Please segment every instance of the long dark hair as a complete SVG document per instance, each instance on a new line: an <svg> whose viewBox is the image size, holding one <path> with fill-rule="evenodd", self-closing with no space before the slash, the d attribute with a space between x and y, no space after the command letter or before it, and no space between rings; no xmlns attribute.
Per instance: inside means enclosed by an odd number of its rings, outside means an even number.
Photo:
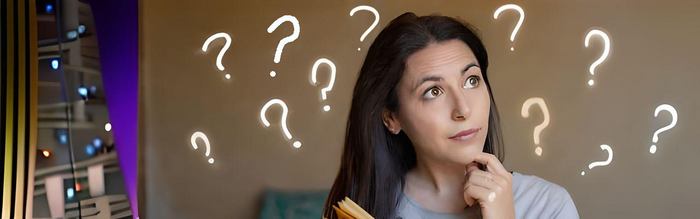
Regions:
<svg viewBox="0 0 700 219"><path fill-rule="evenodd" d="M484 145L484 152L494 154L502 161L504 154L498 113L487 76L488 60L487 53L475 29L467 23L457 19L440 15L418 16L409 12L401 15L390 22L379 34L370 47L361 69L354 89L351 107L347 124L345 140L340 169L325 204L323 216L330 219L335 217L332 206L346 197L350 198L369 213L376 218L394 218L405 183L405 174L416 166L416 154L412 143L404 132L394 135L384 127L381 112L384 107L394 112L398 110L397 86L404 73L407 58L412 54L424 48L430 43L437 43L458 38L469 46L479 63L491 100L487 138Z"/></svg>

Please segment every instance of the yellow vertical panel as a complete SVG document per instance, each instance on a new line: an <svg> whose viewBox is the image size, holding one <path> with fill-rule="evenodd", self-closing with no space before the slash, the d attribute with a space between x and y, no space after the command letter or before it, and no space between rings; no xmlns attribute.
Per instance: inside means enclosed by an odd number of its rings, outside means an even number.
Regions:
<svg viewBox="0 0 700 219"><path fill-rule="evenodd" d="M15 188L14 217L20 219L23 217L24 187L25 183L24 179L25 161L25 156L26 146L25 142L26 110L26 83L27 85L26 53L25 49L27 43L25 39L26 33L26 24L25 15L27 10L25 9L24 4L26 0L19 0L17 3L17 25L18 29L17 35L18 55L17 53L18 64L17 68L19 73L16 77L18 77L18 83L14 86L18 86L17 115L18 124L16 132L17 144L15 149L17 159L15 160L16 168Z"/></svg>
<svg viewBox="0 0 700 219"><path fill-rule="evenodd" d="M2 212L2 218L5 219L10 217L10 210L12 206L11 200L12 188L12 156L13 152L12 137L14 134L12 124L13 113L14 79L14 58L16 55L13 50L14 46L14 31L12 27L14 26L14 6L11 1L5 1L7 9L6 25L7 31L7 44L5 45L8 51L6 55L7 63L7 83L5 84L6 94L6 115L1 115L7 118L6 124L0 124L5 126L5 131L6 139L4 143L5 154L4 163L3 189Z"/></svg>
<svg viewBox="0 0 700 219"><path fill-rule="evenodd" d="M30 109L27 122L29 126L29 143L28 148L29 157L27 176L27 192L26 201L25 218L33 218L32 210L33 210L34 173L36 160L37 136L38 129L37 125L38 97L38 66L37 29L36 10L32 10L36 8L35 0L29 0L29 6L26 11L29 13L29 18L27 27L29 28L29 55L30 68L27 72L27 76L29 81L29 91L30 103L28 103Z"/></svg>

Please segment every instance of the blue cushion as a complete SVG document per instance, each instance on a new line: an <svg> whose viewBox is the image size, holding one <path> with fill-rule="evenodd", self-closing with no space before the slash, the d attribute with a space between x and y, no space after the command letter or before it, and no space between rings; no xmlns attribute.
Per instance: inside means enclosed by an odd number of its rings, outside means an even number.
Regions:
<svg viewBox="0 0 700 219"><path fill-rule="evenodd" d="M302 191L287 191L271 189L265 189L264 205L260 215L260 219L303 219L310 218L317 219L321 218L324 205L330 190Z"/></svg>

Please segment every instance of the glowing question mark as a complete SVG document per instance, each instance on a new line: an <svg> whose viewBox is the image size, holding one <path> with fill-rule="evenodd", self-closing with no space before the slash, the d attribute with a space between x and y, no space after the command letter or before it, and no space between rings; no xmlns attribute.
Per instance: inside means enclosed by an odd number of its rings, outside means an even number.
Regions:
<svg viewBox="0 0 700 219"><path fill-rule="evenodd" d="M654 144L658 142L658 134L672 128L676 125L678 119L678 115L676 109L672 106L668 104L662 104L657 107L654 114L655 117L658 117L659 112L664 111L668 111L672 116L672 120L671 124L657 130L653 135L652 140ZM657 147L656 145L652 145L650 148L650 152L651 154L655 154Z"/></svg>
<svg viewBox="0 0 700 219"><path fill-rule="evenodd" d="M535 104L539 105L543 112L544 117L544 121L539 125L535 127L533 135L535 144L538 145L540 141L539 136L542 130L548 126L550 120L549 115L548 109L545 102L542 98L537 97L533 97L525 101L522 107L521 111L521 115L525 118L529 118L529 108ZM540 157L542 153L542 148L538 146L535 150L535 153Z"/></svg>
<svg viewBox="0 0 700 219"><path fill-rule="evenodd" d="M317 85L317 71L318 67L322 64L327 64L331 69L331 76L329 84L327 87L321 89L322 100L326 100L327 98L327 92L331 90L334 84L336 73L336 68L335 64L331 61L325 58L322 58L317 60L314 64L312 68L311 80L313 85ZM331 106L327 105L326 105L323 107L324 111L329 111Z"/></svg>
<svg viewBox="0 0 700 219"><path fill-rule="evenodd" d="M603 38L604 42L604 51L600 58L599 58L594 62L593 62L589 68L590 75L594 75L594 71L596 67L602 63L608 56L610 51L610 39L606 33L602 31L597 29L592 29L594 30L589 31L586 36L584 42L585 47L588 47L590 38L594 35L597 35ZM588 82L589 86L590 86L594 85L594 81L595 80L591 79Z"/></svg>
<svg viewBox="0 0 700 219"><path fill-rule="evenodd" d="M375 20L371 26L364 32L360 39L361 43L367 35L375 28L378 23L380 19L380 16L377 10L370 6L363 5L355 7L351 11L349 16L353 16L355 12L362 10L364 10L372 12L375 16ZM362 51L360 47L358 47L358 51Z"/></svg>
<svg viewBox="0 0 700 219"><path fill-rule="evenodd" d="M524 11L520 6L513 4L507 4L498 8L494 13L494 19L498 19L498 15L502 12L506 10L515 10L519 12L520 16L520 17L510 37L510 41L514 43L514 39L524 20L525 15ZM511 47L510 50L514 52L514 47Z"/></svg>
<svg viewBox="0 0 700 219"><path fill-rule="evenodd" d="M589 164L589 169L592 169L593 167L600 166L605 166L610 164L613 158L613 151L611 147L607 145L604 144L599 146L602 148L600 149L608 151L608 157L606 161L600 161ZM585 175L585 171L582 171L581 174L582 176Z"/></svg>
<svg viewBox="0 0 700 219"><path fill-rule="evenodd" d="M191 137L191 144L194 149L198 149L198 146L196 142L197 138L201 138L204 141L206 148L205 154L208 158L210 154L210 145L209 141L207 137L204 133L198 131L194 133L193 133ZM214 160L213 158L209 158L208 161L211 164L213 164Z"/></svg>
<svg viewBox="0 0 700 219"><path fill-rule="evenodd" d="M279 104L283 109L283 111L281 121L282 128L284 133L287 138L291 140L292 136L287 127L287 121L288 110L287 106L284 101L283 101L279 99L273 99L269 101L268 101L263 107L260 112L260 117L263 123L266 127L270 127L270 124L266 118L265 114L269 107L274 104ZM293 144L294 148L298 148L302 145L300 141L296 141Z"/></svg>
<svg viewBox="0 0 700 219"><path fill-rule="evenodd" d="M294 31L292 35L286 37L280 40L275 53L274 62L279 64L281 57L285 44L295 41L299 37L300 29L299 21L294 16L288 15L284 15L276 20L268 27L267 32L271 33L277 29L282 23L287 22L292 22ZM270 75L272 77L276 77L276 72L271 70Z"/></svg>
<svg viewBox="0 0 700 219"><path fill-rule="evenodd" d="M222 59L224 55L225 52L227 51L231 44L232 39L231 38L227 33L220 32L212 35L205 41L202 47L202 52L207 52L210 43L214 40L220 38L224 38L226 41L225 45L219 53L217 57L216 64L217 68L221 71L224 71L225 68L222 64ZM230 79L230 74L226 73L228 74L225 74L226 79Z"/></svg>

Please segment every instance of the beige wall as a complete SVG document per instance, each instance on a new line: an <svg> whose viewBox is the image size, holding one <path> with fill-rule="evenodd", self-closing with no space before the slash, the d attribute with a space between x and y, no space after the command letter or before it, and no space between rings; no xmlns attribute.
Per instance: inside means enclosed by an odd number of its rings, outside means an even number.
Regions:
<svg viewBox="0 0 700 219"><path fill-rule="evenodd" d="M700 50L697 36L700 32L700 2L695 1L530 1L331 1L180 1L150 0L141 3L141 154L143 161L146 218L246 218L258 217L263 188L268 187L291 189L328 189L337 172L352 89L366 50L381 29L393 18L408 10L423 16L437 11L449 16L459 16L480 28L491 59L491 85L504 122L506 149L506 168L539 176L563 186L570 192L583 218L690 218L700 213L700 190L698 132L700 100L698 65ZM320 86L310 85L312 62L326 56L338 66L336 81L327 101L321 101ZM279 125L280 107L271 107L267 114L273 126L265 129L258 115L262 106L271 98L282 98L289 106L288 126L295 140L301 141L304 145L296 150L284 136ZM588 66L603 53L602 39L594 37L590 49L583 46L585 34L593 27L604 28L612 39L610 57L596 69L595 87L588 87ZM548 106L551 122L541 133L542 157L534 155L533 129L544 120L541 111L535 106L530 110L532 117L525 119L520 114L522 105L529 97L542 97ZM265 31L273 21L285 14L297 16L302 32L297 40L286 45L280 63L272 62L278 41L292 33L292 25L286 23L270 34ZM207 37L218 32L228 32L234 40L223 60L226 71L234 77L229 82L215 67L216 56L222 45L221 40L214 42L206 55L200 49ZM676 127L659 135L658 152L653 155L648 152L653 132L672 121L667 111L654 118L654 110L661 103L672 104L680 116ZM515 40L515 51L509 51L509 36L518 18L516 11L506 11L495 21L492 12L505 3L517 3L525 9L525 21ZM208 164L203 149L193 150L189 142L194 131L206 132L211 144L211 156L216 163ZM375 7L381 15L379 24L362 43L359 39L375 18L366 10L349 17L350 9L363 3ZM588 164L607 159L607 153L599 148L600 144L609 144L615 152L611 165L587 169ZM319 72L319 81L325 85L329 79L327 67ZM332 108L330 112L320 110L327 102ZM272 69L279 74L274 79L268 75Z"/></svg>

